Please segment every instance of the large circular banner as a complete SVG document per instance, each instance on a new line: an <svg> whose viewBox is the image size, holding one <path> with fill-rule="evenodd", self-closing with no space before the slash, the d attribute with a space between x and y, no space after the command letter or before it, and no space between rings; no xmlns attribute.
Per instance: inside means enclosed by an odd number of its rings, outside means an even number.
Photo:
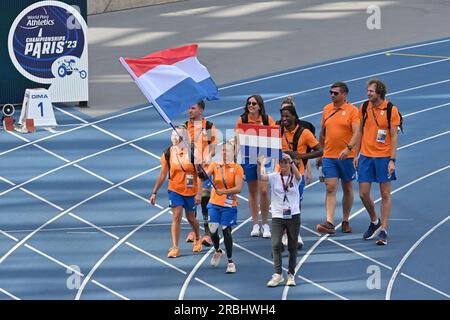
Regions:
<svg viewBox="0 0 450 320"><path fill-rule="evenodd" d="M8 48L11 61L20 73L28 79L38 83L53 84L60 90L66 91L63 86L72 86L78 86L87 87L87 24L79 12L73 7L65 3L57 1L40 1L25 8L16 18L11 26L8 39ZM63 98L68 92L61 95L55 92L53 96L54 100L65 101L70 101L69 97Z"/></svg>

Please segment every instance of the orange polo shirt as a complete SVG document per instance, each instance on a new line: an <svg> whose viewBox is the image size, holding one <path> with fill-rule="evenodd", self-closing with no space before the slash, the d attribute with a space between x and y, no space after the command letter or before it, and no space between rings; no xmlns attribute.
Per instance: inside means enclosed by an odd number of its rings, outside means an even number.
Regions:
<svg viewBox="0 0 450 320"><path fill-rule="evenodd" d="M253 118L251 114L248 114L248 124L258 124L263 125L262 116L260 115L257 119ZM276 124L272 117L268 115L268 125L271 126L275 126ZM242 119L243 118L239 117L235 127L236 131L238 129L238 125L242 123Z"/></svg>
<svg viewBox="0 0 450 320"><path fill-rule="evenodd" d="M313 134L307 129L305 127L298 141L297 150L293 150L293 140L295 132L301 127L298 125L291 131L284 127L284 133L282 137L282 151L296 151L300 154L306 153L308 147L311 148L315 147L319 142L315 138ZM299 170L302 175L304 175L305 168L304 167L303 161L300 161Z"/></svg>
<svg viewBox="0 0 450 320"><path fill-rule="evenodd" d="M210 134L212 144L216 144L217 138L216 126L212 125L211 130L207 135L206 126L206 119L202 117L201 128L198 123L194 123L191 119L187 123L187 127L190 137L190 141L194 143L195 150L201 150L202 159L210 152L208 141L208 134Z"/></svg>
<svg viewBox="0 0 450 320"><path fill-rule="evenodd" d="M185 152L176 152L177 148L171 147L170 156L170 175L169 179L168 190L178 193L184 196L194 196L197 191L197 176L195 168L192 164L189 158L189 153ZM187 188L187 176L188 174L193 176L194 188ZM161 165L167 165L164 152L160 159Z"/></svg>
<svg viewBox="0 0 450 320"><path fill-rule="evenodd" d="M325 141L323 158L339 158L340 152L345 149L350 142L353 134L353 130L352 125L360 122L357 108L352 104L346 103L339 108L337 112L333 102L324 107L321 123L322 126L325 130ZM356 155L354 149L348 153L348 158L352 158Z"/></svg>
<svg viewBox="0 0 450 320"><path fill-rule="evenodd" d="M242 179L244 175L243 170L241 166L235 163L227 164L223 164L218 162L214 162L209 166L213 166L213 176L212 180L217 189L221 189L225 188L222 178L224 179L228 189L235 187L235 177L239 175ZM217 195L215 188L212 188L211 196L209 202L216 205L221 206L225 206L225 202L227 195ZM236 195L233 195L233 202L232 206L237 206ZM223 171L224 176L225 177L221 176ZM220 167L223 169L221 173Z"/></svg>
<svg viewBox="0 0 450 320"><path fill-rule="evenodd" d="M363 129L363 133L361 143L361 154L367 157L390 157L391 153L391 134L388 128L387 113L386 109L388 101L384 100L380 106L373 108L372 104L370 101L367 108L367 118ZM397 107L393 105L392 109L391 120L391 126L398 125L400 124L400 119ZM386 130L386 138L384 143L377 142L377 137L378 129ZM362 103L359 109L359 117L361 121L363 120L362 107ZM373 115L374 113L380 127L379 129L376 123Z"/></svg>

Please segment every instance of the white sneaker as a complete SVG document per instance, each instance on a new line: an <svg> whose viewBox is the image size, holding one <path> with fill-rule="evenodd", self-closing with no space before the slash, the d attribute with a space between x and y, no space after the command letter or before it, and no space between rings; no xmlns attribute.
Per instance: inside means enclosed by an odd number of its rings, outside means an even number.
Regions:
<svg viewBox="0 0 450 320"><path fill-rule="evenodd" d="M295 277L294 275L288 274L286 285L289 286L296 286Z"/></svg>
<svg viewBox="0 0 450 320"><path fill-rule="evenodd" d="M258 224L255 224L253 227L253 228L250 235L253 237L259 237L260 235L260 228Z"/></svg>
<svg viewBox="0 0 450 320"><path fill-rule="evenodd" d="M303 248L304 243L300 234L298 236L298 245L297 249L300 250Z"/></svg>
<svg viewBox="0 0 450 320"><path fill-rule="evenodd" d="M217 267L219 264L221 258L223 254L223 252L221 249L219 252L215 252L211 260L211 264L213 267Z"/></svg>
<svg viewBox="0 0 450 320"><path fill-rule="evenodd" d="M283 246L287 247L288 245L288 238L286 233L284 234L283 234L282 238L282 242Z"/></svg>
<svg viewBox="0 0 450 320"><path fill-rule="evenodd" d="M262 227L263 231L263 238L269 238L271 237L271 233L270 228L268 224L264 224Z"/></svg>
<svg viewBox="0 0 450 320"><path fill-rule="evenodd" d="M281 274L278 274L276 273L272 275L272 279L267 282L267 286L270 287L275 287L282 283L284 280L284 279Z"/></svg>
<svg viewBox="0 0 450 320"><path fill-rule="evenodd" d="M236 268L234 263L233 262L229 262L227 266L226 273L234 273L236 272Z"/></svg>

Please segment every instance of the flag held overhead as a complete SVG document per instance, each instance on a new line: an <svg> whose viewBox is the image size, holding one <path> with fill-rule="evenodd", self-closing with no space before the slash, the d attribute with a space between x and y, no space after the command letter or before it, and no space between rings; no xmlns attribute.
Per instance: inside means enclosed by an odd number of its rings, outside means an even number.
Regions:
<svg viewBox="0 0 450 320"><path fill-rule="evenodd" d="M157 110L166 122L170 123L178 115L185 111L192 105L203 99L212 100L218 99L218 89L206 67L201 64L197 58L197 52L198 46L195 44L180 47L168 49L156 52L141 58L120 58L119 60L129 73L144 94L154 105Z"/></svg>
<svg viewBox="0 0 450 320"><path fill-rule="evenodd" d="M282 148L280 127L276 126L270 126L246 124L238 124L238 133L242 162L245 164L257 164L257 157L263 155L268 158L275 159L280 159L282 156Z"/></svg>

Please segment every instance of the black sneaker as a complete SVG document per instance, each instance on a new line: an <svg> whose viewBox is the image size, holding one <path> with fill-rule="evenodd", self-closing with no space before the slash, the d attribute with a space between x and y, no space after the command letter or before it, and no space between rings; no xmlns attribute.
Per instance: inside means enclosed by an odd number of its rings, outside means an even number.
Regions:
<svg viewBox="0 0 450 320"><path fill-rule="evenodd" d="M370 240L376 237L380 231L381 229L381 221L379 218L377 224L370 223L368 230L364 233L363 238L366 240Z"/></svg>
<svg viewBox="0 0 450 320"><path fill-rule="evenodd" d="M326 234L334 234L335 232L335 228L333 224L327 221L326 222L322 224L319 224L316 226L316 230L321 233Z"/></svg>

